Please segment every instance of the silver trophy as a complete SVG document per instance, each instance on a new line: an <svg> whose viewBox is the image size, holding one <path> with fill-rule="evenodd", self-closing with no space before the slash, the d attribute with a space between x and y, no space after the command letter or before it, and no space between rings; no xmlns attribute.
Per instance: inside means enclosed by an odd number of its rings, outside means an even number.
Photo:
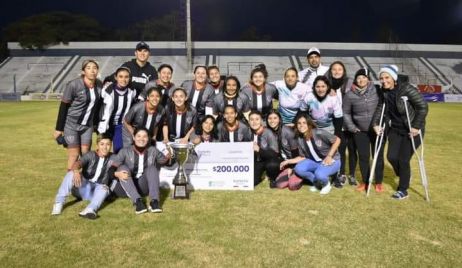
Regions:
<svg viewBox="0 0 462 268"><path fill-rule="evenodd" d="M174 190L172 195L173 199L189 199L189 191L188 186L189 180L185 171L184 166L194 149L194 144L183 144L174 142L168 144L168 147L171 148L170 151L178 164L178 170L173 180Z"/></svg>

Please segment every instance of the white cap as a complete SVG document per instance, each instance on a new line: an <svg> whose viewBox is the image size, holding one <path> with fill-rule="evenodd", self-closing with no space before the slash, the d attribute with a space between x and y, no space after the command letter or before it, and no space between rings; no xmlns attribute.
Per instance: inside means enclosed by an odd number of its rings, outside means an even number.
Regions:
<svg viewBox="0 0 462 268"><path fill-rule="evenodd" d="M320 56L321 54L319 49L315 47L311 47L308 51L307 53L307 57L314 53L319 55Z"/></svg>
<svg viewBox="0 0 462 268"><path fill-rule="evenodd" d="M379 72L379 78L381 74L382 73L388 73L396 82L398 79L398 67L395 65L387 65L383 67L382 67Z"/></svg>

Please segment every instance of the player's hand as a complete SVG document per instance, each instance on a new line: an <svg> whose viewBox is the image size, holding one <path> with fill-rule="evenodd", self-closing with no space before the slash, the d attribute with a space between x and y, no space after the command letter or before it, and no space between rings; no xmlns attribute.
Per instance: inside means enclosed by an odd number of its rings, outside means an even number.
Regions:
<svg viewBox="0 0 462 268"><path fill-rule="evenodd" d="M61 131L55 130L53 134L53 138L56 139L61 136L63 136L63 131Z"/></svg>
<svg viewBox="0 0 462 268"><path fill-rule="evenodd" d="M119 171L114 173L115 176L120 180L125 180L129 178L129 174L128 172L123 170L124 171Z"/></svg>
<svg viewBox="0 0 462 268"><path fill-rule="evenodd" d="M379 126L374 126L373 128L377 136L379 136L383 135L383 129Z"/></svg>
<svg viewBox="0 0 462 268"><path fill-rule="evenodd" d="M255 152L259 152L260 148L257 143L254 143L253 146L253 148Z"/></svg>
<svg viewBox="0 0 462 268"><path fill-rule="evenodd" d="M73 179L73 185L78 188L81 187L81 176L80 172L74 172Z"/></svg>
<svg viewBox="0 0 462 268"><path fill-rule="evenodd" d="M409 132L410 137L414 137L418 135L419 135L420 130L419 129L411 128L410 134Z"/></svg>

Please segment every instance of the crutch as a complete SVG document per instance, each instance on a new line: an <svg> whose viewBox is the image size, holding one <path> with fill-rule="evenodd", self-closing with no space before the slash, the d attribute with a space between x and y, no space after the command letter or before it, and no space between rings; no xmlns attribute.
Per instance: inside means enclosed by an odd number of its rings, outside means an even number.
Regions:
<svg viewBox="0 0 462 268"><path fill-rule="evenodd" d="M374 155L368 181L368 185L366 195L368 198L370 191L370 189L372 185L372 181L375 175L375 170L378 158L378 155L383 142L384 136L385 122L383 122L385 107L385 103L383 103L379 125L381 129L381 133L377 134L378 137L376 138L374 148Z"/></svg>
<svg viewBox="0 0 462 268"><path fill-rule="evenodd" d="M419 170L421 177L421 181L425 191L426 201L430 202L429 192L428 187L428 180L424 163L424 146L422 134L421 130L419 130L419 136L421 143L420 157L415 146L414 136L410 136L412 145L415 154L418 160L419 166ZM407 96L402 96L401 99L403 100L405 108L408 124L410 134L411 132L411 125L409 113L407 104L408 98Z"/></svg>

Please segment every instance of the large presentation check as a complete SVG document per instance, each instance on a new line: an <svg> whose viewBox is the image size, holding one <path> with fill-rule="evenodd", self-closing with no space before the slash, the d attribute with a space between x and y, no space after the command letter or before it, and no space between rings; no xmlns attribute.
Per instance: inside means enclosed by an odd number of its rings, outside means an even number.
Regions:
<svg viewBox="0 0 462 268"><path fill-rule="evenodd" d="M196 146L188 161L185 165L185 171L189 178L190 182L194 189L211 190L253 190L253 174L254 170L253 159L253 142L240 142L238 143L202 143ZM161 186L173 188L172 181L177 172L178 164L175 164L171 167L162 167L160 173L160 178ZM164 145L159 143L158 147L162 152Z"/></svg>

